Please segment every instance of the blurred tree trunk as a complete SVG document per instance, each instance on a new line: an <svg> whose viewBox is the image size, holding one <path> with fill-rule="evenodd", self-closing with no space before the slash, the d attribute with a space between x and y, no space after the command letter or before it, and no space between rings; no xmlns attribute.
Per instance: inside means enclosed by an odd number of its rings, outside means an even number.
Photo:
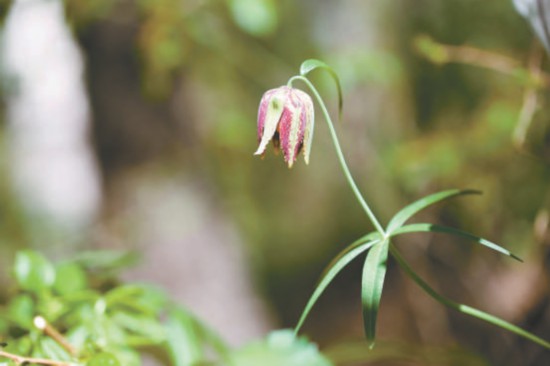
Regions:
<svg viewBox="0 0 550 366"><path fill-rule="evenodd" d="M117 21L114 14L112 20L99 21L82 31L79 36L87 61L89 93L92 107L94 141L103 176L104 198L103 222L98 230L98 246L119 246L139 250L143 256L142 265L131 272L131 278L150 281L166 288L173 297L183 303L233 343L239 343L258 336L267 330L269 321L262 303L255 295L247 262L238 233L213 196L212 189L201 180L199 164L193 157L193 119L191 114L183 111L192 110L180 93L172 93L168 98L154 101L144 97L140 85L140 67L134 46L139 24L132 16Z"/></svg>

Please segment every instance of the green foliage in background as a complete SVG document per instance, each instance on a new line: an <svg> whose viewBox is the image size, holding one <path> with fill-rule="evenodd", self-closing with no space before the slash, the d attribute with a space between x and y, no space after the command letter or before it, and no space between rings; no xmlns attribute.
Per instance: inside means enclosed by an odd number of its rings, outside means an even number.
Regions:
<svg viewBox="0 0 550 366"><path fill-rule="evenodd" d="M1 365L15 365L15 356L24 358L25 362L40 365L53 364L99 366L141 366L141 354L148 353L166 365L183 366L211 364L244 366L262 364L269 365L328 366L332 363L319 353L317 347L301 337L296 339L292 331L277 331L269 335L265 341L257 341L240 349L232 350L212 331L185 309L175 304L159 289L145 284L126 284L119 282L113 275L131 259L125 253L109 252L89 252L55 265L36 251L25 250L17 253L13 267L16 283L8 302L2 306L0 314L0 327L1 341L8 344L0 350L0 360L5 359Z"/></svg>

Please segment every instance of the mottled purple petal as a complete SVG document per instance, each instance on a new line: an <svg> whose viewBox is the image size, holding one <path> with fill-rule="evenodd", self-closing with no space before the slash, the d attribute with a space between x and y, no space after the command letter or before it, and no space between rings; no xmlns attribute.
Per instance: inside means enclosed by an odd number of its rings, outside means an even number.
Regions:
<svg viewBox="0 0 550 366"><path fill-rule="evenodd" d="M271 90L265 93L261 101L259 109L258 122L259 146L254 154L259 155L263 154L267 145L273 137L277 130L280 118L283 111L288 92L289 91L282 87Z"/></svg>
<svg viewBox="0 0 550 366"><path fill-rule="evenodd" d="M268 143L272 140L276 146L280 146L283 151L283 156L289 167L291 168L302 148L304 149L305 161L309 163L309 155L313 130L313 104L311 99L308 94L300 90L286 86L282 86L265 93L261 100L258 112L258 132L259 146L255 154L258 155L263 154Z"/></svg>

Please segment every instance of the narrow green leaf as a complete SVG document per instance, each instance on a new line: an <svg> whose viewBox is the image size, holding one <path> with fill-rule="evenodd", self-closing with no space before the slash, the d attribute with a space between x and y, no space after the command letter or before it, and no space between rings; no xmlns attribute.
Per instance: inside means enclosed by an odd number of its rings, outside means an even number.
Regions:
<svg viewBox="0 0 550 366"><path fill-rule="evenodd" d="M461 195L472 194L480 194L480 191L472 190L463 190L453 189L432 194L422 198L410 204L402 209L392 218L387 227L386 233L391 233L395 230L400 227L409 219L418 212L427 207L440 201Z"/></svg>
<svg viewBox="0 0 550 366"><path fill-rule="evenodd" d="M321 274L319 281L316 285L318 286L322 280L336 263L340 261L341 258L354 249L370 241L379 241L383 239L378 232L374 231L363 236L355 241L340 252L333 258L325 268Z"/></svg>
<svg viewBox="0 0 550 366"><path fill-rule="evenodd" d="M384 240L373 247L367 256L363 267L362 286L362 301L364 328L366 336L371 348L374 346L376 327L376 323L383 287L385 275L386 274L389 240Z"/></svg>
<svg viewBox="0 0 550 366"><path fill-rule="evenodd" d="M435 224L425 223L417 223L415 224L405 225L392 232L391 236L394 236L402 234L417 232L434 232L445 233L469 239L500 253L511 257L523 263L523 260L509 251L498 245L485 239L464 231L450 227Z"/></svg>
<svg viewBox="0 0 550 366"><path fill-rule="evenodd" d="M323 273L319 282L305 307L297 324L294 330L295 333L298 333L311 309L325 289L339 272L356 257L367 250L380 240L366 240L362 241L360 239L349 246L337 256L337 260L332 262Z"/></svg>
<svg viewBox="0 0 550 366"><path fill-rule="evenodd" d="M468 315L475 317L484 321L502 328L516 334L542 346L550 350L550 342L543 339L517 326L495 316L469 306L458 303L441 295L427 284L407 263L396 248L392 245L390 245L390 252L400 266L410 278L420 286L426 293L437 301L444 305Z"/></svg>
<svg viewBox="0 0 550 366"><path fill-rule="evenodd" d="M338 76L334 69L324 62L316 59L308 59L303 62L300 67L300 75L305 76L312 71L319 68L324 70L328 72L331 76L335 82L337 88L338 96L338 101L339 121L343 120L342 119L343 103L343 95L340 81Z"/></svg>

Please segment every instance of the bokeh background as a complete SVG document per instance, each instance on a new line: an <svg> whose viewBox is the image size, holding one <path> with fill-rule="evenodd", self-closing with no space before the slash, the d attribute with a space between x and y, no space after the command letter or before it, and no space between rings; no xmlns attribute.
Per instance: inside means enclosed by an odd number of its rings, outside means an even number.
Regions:
<svg viewBox="0 0 550 366"><path fill-rule="evenodd" d="M300 161L290 171L279 156L268 153L264 159L251 156L256 147L256 111L263 91L286 83L306 58L319 58L332 65L341 78L344 94L344 121L336 126L349 164L367 199L383 223L402 206L427 194L449 188L476 188L485 194L461 199L429 209L417 219L457 226L505 246L526 260L522 265L466 242L439 235L422 235L399 239L398 244L415 268L436 288L449 297L496 314L549 340L550 336L550 160L547 56L510 1L440 0L303 1L245 0L0 0L0 239L1 291L6 297L13 254L17 249L33 247L58 260L89 249L122 249L137 252L142 260L125 274L126 279L156 283L196 313L235 346L275 329L294 326L324 266L339 250L372 228L342 176L323 121L318 117L310 166ZM390 261L378 328L383 351L379 365L419 364L403 355L422 352L443 357L438 364L549 365L550 353L504 331L445 309L421 292ZM325 350L353 355L361 347L360 262L346 269L323 296L305 325L304 332ZM332 109L336 113L336 94L330 79L318 72L312 76Z"/></svg>

